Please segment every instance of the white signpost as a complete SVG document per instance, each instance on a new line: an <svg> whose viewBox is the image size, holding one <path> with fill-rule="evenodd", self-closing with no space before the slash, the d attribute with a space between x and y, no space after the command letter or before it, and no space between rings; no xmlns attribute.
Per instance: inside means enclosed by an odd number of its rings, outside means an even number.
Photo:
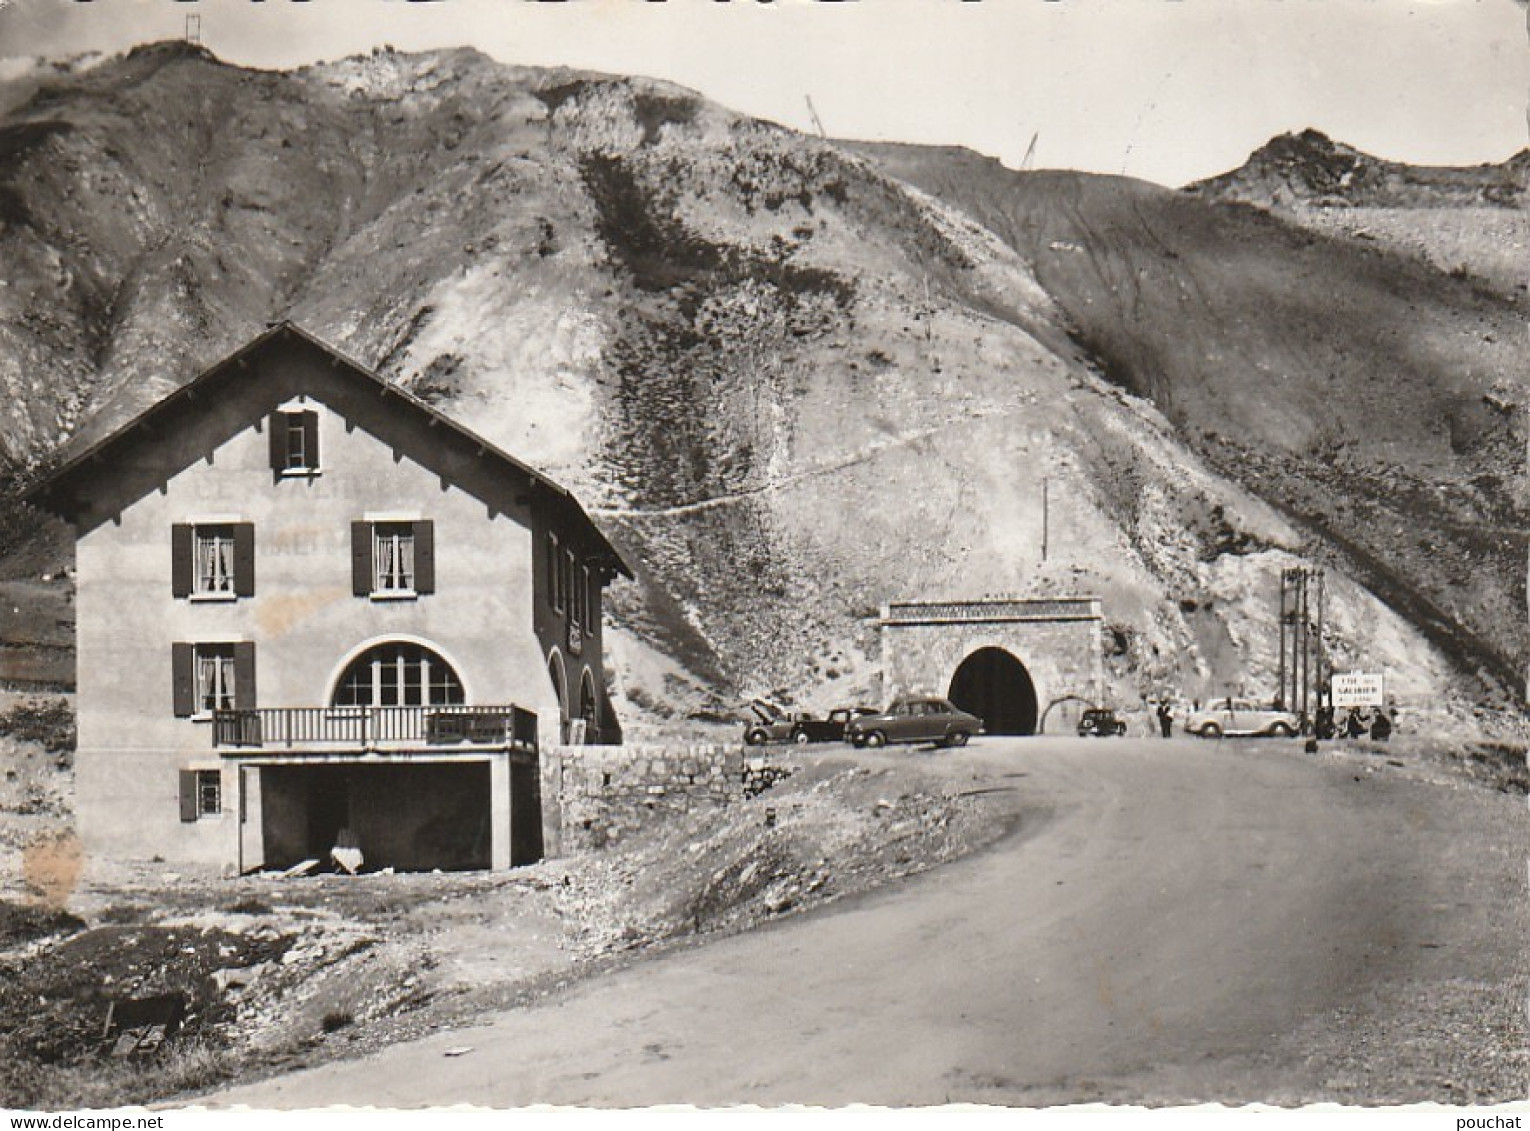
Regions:
<svg viewBox="0 0 1530 1131"><path fill-rule="evenodd" d="M1335 708L1368 707L1382 707L1385 702L1385 672L1371 673L1356 671L1354 672L1333 674L1331 684L1332 703Z"/></svg>

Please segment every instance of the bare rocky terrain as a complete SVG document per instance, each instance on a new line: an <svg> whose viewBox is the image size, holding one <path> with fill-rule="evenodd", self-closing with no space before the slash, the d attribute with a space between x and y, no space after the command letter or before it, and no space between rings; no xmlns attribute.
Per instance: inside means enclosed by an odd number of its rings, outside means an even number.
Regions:
<svg viewBox="0 0 1530 1131"><path fill-rule="evenodd" d="M502 873L221 876L211 870L83 859L70 822L68 763L35 739L2 737L10 773L0 804L0 849L5 862L0 911L0 1107L49 1110L142 1103L361 1054L553 995L651 952L745 929L864 892L971 852L1005 833L1009 818L985 810L993 782L946 782L915 758L859 765L826 749L782 755L778 767L790 775L756 799L724 808L699 808L603 850ZM159 1053L114 1058L104 1027L112 1000L181 994L187 1019Z"/></svg>
<svg viewBox="0 0 1530 1131"><path fill-rule="evenodd" d="M13 76L0 99L0 250L8 266L0 299L0 444L21 479L114 426L279 318L291 318L571 486L636 565L640 580L611 593L612 695L635 733L733 713L750 692L819 708L878 695L872 614L889 599L1087 592L1105 598L1111 700L1133 706L1145 695L1273 694L1277 571L1304 561L1330 570L1326 645L1337 667L1386 667L1402 701L1502 708L1522 692L1526 650L1523 294L1492 236L1523 222L1523 160L1472 172L1396 170L1329 144L1279 145L1218 185L1180 193L1120 178L1008 171L969 152L835 143L741 117L679 88L647 80L502 66L470 50L370 55L283 73L235 68L182 43ZM12 514L8 577L33 582L68 565L65 534ZM1369 235L1322 230L1310 217L1362 184L1345 215L1370 209ZM1423 253L1380 234L1410 229L1421 192L1444 235ZM37 656L20 655L13 674L37 680Z"/></svg>

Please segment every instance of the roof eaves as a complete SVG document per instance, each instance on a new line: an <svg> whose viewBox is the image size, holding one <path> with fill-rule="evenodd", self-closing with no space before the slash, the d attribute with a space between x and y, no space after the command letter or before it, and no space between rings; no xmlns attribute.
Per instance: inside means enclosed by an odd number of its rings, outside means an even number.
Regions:
<svg viewBox="0 0 1530 1131"><path fill-rule="evenodd" d="M24 502L53 511L46 501L55 487L87 464L98 463L108 449L139 429L152 428L154 420L181 402L194 400L198 392L231 368L243 366L249 356L280 335L290 335L329 355L332 363L375 385L383 395L399 398L413 410L424 415L434 425L443 426L476 447L479 457L489 456L527 476L535 485L550 492L558 501L573 506L602 542L619 570L630 579L634 576L628 565L570 491L401 387L385 380L376 372L291 321L285 320L271 324L266 331L150 406L111 433L85 448L23 493Z"/></svg>
<svg viewBox="0 0 1530 1131"><path fill-rule="evenodd" d="M152 427L153 421L182 401L195 400L196 392L229 367L243 363L246 357L290 325L283 323L274 326L149 406L113 431L82 449L25 491L22 498L30 504L46 507L42 500L50 494L50 489L87 464L99 462L106 450L137 430Z"/></svg>

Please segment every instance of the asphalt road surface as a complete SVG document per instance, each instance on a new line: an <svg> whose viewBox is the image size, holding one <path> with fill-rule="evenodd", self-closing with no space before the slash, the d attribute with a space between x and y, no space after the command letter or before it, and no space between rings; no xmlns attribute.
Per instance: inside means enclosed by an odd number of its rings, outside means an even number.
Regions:
<svg viewBox="0 0 1530 1131"><path fill-rule="evenodd" d="M408 1108L461 1102L502 1108L544 1103L583 1106L982 1103L1033 1106L1082 1101L1245 1102L1304 1090L1315 1067L1270 1052L1300 1024L1358 1000L1374 980L1416 975L1424 963L1459 962L1478 926L1462 896L1466 816L1454 817L1453 791L1396 774L1358 773L1356 763L1303 756L1298 744L1199 741L991 739L934 756L957 784L978 782L999 818L1019 813L1018 831L977 855L878 891L749 933L657 955L485 1024L226 1092L206 1102L286 1109L342 1104Z"/></svg>

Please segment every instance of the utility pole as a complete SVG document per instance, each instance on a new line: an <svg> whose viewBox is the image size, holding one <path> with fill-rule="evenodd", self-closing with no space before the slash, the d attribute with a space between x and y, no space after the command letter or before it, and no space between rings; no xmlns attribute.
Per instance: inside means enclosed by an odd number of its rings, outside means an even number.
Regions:
<svg viewBox="0 0 1530 1131"><path fill-rule="evenodd" d="M1044 476L1042 480L1042 510L1043 526L1041 544L1041 561L1046 562L1048 558L1049 526L1049 478Z"/></svg>
<svg viewBox="0 0 1530 1131"><path fill-rule="evenodd" d="M1034 166L1036 150L1039 139L1039 131L1036 131L1032 136L1021 162L1020 167L1021 171L1031 170Z"/></svg>
<svg viewBox="0 0 1530 1131"><path fill-rule="evenodd" d="M1288 606L1289 582L1290 571L1283 570L1280 577L1278 628L1279 637L1278 656L1278 689L1277 696L1278 706L1286 707L1287 669L1287 658L1290 645L1289 632L1291 624L1291 618Z"/></svg>
<svg viewBox="0 0 1530 1131"><path fill-rule="evenodd" d="M1280 704L1286 709L1296 713L1309 725L1314 708L1323 705L1326 674L1326 663L1322 642L1325 596L1325 579L1322 571L1303 567L1282 570L1280 579L1278 680Z"/></svg>
<svg viewBox="0 0 1530 1131"><path fill-rule="evenodd" d="M1308 572L1304 569L1301 574L1301 583L1299 595L1300 607L1300 634L1301 638L1299 688L1299 717L1303 722L1304 731L1310 718L1309 709L1309 691L1311 683L1310 659L1311 629L1309 602Z"/></svg>
<svg viewBox="0 0 1530 1131"><path fill-rule="evenodd" d="M1324 572L1320 570L1316 572L1317 600L1317 608L1315 620L1315 635L1314 648L1316 660L1316 685L1317 707L1331 706L1331 690L1326 669L1326 658L1323 640L1323 630L1326 580Z"/></svg>
<svg viewBox="0 0 1530 1131"><path fill-rule="evenodd" d="M814 125L821 138L826 139L826 132L817 112L810 95L805 95L806 102L808 110Z"/></svg>

